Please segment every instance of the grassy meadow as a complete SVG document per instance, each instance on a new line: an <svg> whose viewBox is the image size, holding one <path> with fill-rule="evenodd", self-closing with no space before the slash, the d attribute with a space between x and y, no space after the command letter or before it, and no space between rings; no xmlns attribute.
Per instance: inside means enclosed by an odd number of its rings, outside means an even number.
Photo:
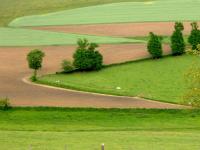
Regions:
<svg viewBox="0 0 200 150"><path fill-rule="evenodd" d="M138 61L125 64L107 67L100 71L96 72L81 72L70 74L55 74L47 75L40 77L38 82L43 84L47 84L60 87L100 93L104 93L116 95L137 96L160 101L176 103L181 103L183 94L185 93L186 87L184 78L184 74L195 64L200 64L199 57L188 55L182 55L184 56L170 57L166 57L162 59L156 60L151 59ZM120 87L121 89L116 88Z"/></svg>
<svg viewBox="0 0 200 150"><path fill-rule="evenodd" d="M17 18L8 25L17 27L22 26L44 26L57 25L80 24L89 24L112 23L134 22L161 21L190 21L199 20L200 18L199 14L200 10L199 11L200 0L190 1L192 0L175 0L177 1L171 0L165 0L167 1L159 0L155 1L145 2L135 2L115 3L103 5L99 5L90 7L79 8L70 10L66 10L58 12L46 14L29 16Z"/></svg>
<svg viewBox="0 0 200 150"><path fill-rule="evenodd" d="M64 149L65 144L70 149L74 150L81 149L85 150L92 149L96 150L100 149L100 144L105 142L106 149L110 150L114 149L119 150L123 149L152 150L175 150L179 149L190 150L198 150L200 147L200 132L199 128L200 120L200 110L160 110L130 109L86 109L54 108L14 108L8 111L0 111L0 144L2 149L10 149L15 150L28 149L31 144L33 149L41 150L45 149L54 150Z"/></svg>

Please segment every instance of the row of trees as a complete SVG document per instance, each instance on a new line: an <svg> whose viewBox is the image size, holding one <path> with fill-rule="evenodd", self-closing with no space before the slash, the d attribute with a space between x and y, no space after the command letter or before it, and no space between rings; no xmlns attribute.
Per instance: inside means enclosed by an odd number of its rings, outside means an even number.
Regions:
<svg viewBox="0 0 200 150"><path fill-rule="evenodd" d="M178 55L182 55L184 52L185 54L186 46L184 39L183 34L184 33L182 33L184 29L183 23L180 22L176 22L174 27L174 31L171 37L171 45L172 55L176 56ZM150 32L149 36L150 36L147 47L149 52L152 56L154 58L161 58L163 54L162 41L162 37L155 34L151 32ZM193 50L197 49L197 45L200 44L200 31L196 22L192 22L194 23L191 23L192 29L191 33L188 39L188 41L191 45Z"/></svg>
<svg viewBox="0 0 200 150"><path fill-rule="evenodd" d="M72 64L70 61L64 60L63 59L62 66L63 73L67 73L77 71L86 71L99 70L102 68L103 64L103 57L99 51L96 49L99 47L98 44L94 43L90 43L87 39L79 39L77 43L78 45L78 46L73 56L74 59ZM43 51L36 49L37 50L33 50L27 55L27 59L29 67L29 68L34 70L31 79L32 81L36 81L37 79L37 72L42 66L43 58L45 57L45 53Z"/></svg>

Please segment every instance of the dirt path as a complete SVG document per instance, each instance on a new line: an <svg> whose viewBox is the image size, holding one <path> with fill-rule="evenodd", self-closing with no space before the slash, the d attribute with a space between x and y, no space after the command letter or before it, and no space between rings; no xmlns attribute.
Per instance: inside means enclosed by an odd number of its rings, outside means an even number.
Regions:
<svg viewBox="0 0 200 150"><path fill-rule="evenodd" d="M25 48L20 47L18 48L0 48L0 88L0 97L10 97L12 105L23 106L45 106L78 107L101 107L108 108L112 107L119 108L181 108L182 106L151 101L134 98L114 97L98 95L91 94L78 92L60 90L47 88L28 84L22 82L22 78L29 76L31 73L29 69L27 68L26 55L30 49L33 49L33 47ZM101 51L105 58L105 63L107 64L120 62L147 57L149 56L145 50L145 45L135 45L128 44L124 45L101 45ZM53 73L59 70L60 66L60 61L65 58L70 59L75 47L73 46L51 46L49 47L37 47L45 50L46 56L44 63L44 67L40 73L40 74L47 73ZM169 52L169 48L165 45L165 52L168 53Z"/></svg>
<svg viewBox="0 0 200 150"><path fill-rule="evenodd" d="M148 36L149 32L154 32L160 35L171 35L173 31L174 26L174 22L149 22L147 23L138 23L110 24L106 24L86 25L77 25L57 26L35 27L32 29L44 30L55 31L69 33L88 34L95 35L108 36L127 37L144 36ZM187 35L190 33L191 29L190 22L184 22L185 30L184 29L184 34ZM199 24L200 26L200 21Z"/></svg>

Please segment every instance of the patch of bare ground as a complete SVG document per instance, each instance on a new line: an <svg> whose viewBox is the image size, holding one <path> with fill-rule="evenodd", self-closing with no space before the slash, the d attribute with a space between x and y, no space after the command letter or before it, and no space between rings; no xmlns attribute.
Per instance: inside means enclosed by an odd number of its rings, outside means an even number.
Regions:
<svg viewBox="0 0 200 150"><path fill-rule="evenodd" d="M154 32L160 35L171 35L173 31L174 27L174 22L145 22L143 23L131 23L105 24L85 25L76 25L56 26L49 26L37 27L33 27L33 29L44 30L52 31L69 33L84 34L96 35L103 36L107 36L126 37L147 36L148 36L149 32ZM192 22L184 22L184 28L185 26L184 34L187 35L189 34L191 30L191 26L190 23ZM199 24L200 26L200 21Z"/></svg>

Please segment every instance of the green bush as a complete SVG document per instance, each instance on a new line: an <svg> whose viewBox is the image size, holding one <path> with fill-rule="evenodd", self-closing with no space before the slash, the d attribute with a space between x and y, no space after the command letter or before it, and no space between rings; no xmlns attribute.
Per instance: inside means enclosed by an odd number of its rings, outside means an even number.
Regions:
<svg viewBox="0 0 200 150"><path fill-rule="evenodd" d="M187 86L186 85L187 90L185 95L184 96L184 102L189 105L195 106L196 107L200 107L200 67L196 66L195 68L193 64L193 67L190 69L189 70L185 75L186 84Z"/></svg>
<svg viewBox="0 0 200 150"><path fill-rule="evenodd" d="M178 22L176 22L175 25L175 30L172 35L171 38L171 43L172 55L183 55L181 54L185 53L185 46L186 48L182 32L184 29L184 27L182 23Z"/></svg>
<svg viewBox="0 0 200 150"><path fill-rule="evenodd" d="M188 94L184 96L184 103L188 105L190 105L194 107L198 107L199 109L200 105L200 89L194 88L190 90L186 93Z"/></svg>
<svg viewBox="0 0 200 150"><path fill-rule="evenodd" d="M0 99L0 109L3 110L7 110L11 108L11 106L9 102L9 99L7 98L2 98L4 99Z"/></svg>
<svg viewBox="0 0 200 150"><path fill-rule="evenodd" d="M152 56L154 58L161 58L162 56L163 51L162 50L162 41L161 43L162 39L160 37L151 32L150 32L149 36L150 36L147 47L148 51Z"/></svg>
<svg viewBox="0 0 200 150"><path fill-rule="evenodd" d="M188 49L186 52L187 54L192 55L200 56L200 44L198 44L196 49L195 50L191 49Z"/></svg>
<svg viewBox="0 0 200 150"><path fill-rule="evenodd" d="M84 40L79 39L77 43L78 45L78 47L76 51L73 56L74 60L73 64L78 70L83 71L100 70L102 68L103 58L103 56L95 49L99 47L98 46L96 43L89 43L87 39L82 39Z"/></svg>
<svg viewBox="0 0 200 150"><path fill-rule="evenodd" d="M67 60L63 60L61 65L62 67L62 72L65 73L69 73L74 71L75 69L75 68L71 62Z"/></svg>
<svg viewBox="0 0 200 150"><path fill-rule="evenodd" d="M36 81L37 79L37 70L41 68L42 66L43 57L45 56L44 52L40 51L42 50L35 49L28 53L27 58L28 63L29 67L29 68L34 70L33 75L31 78L32 81Z"/></svg>
<svg viewBox="0 0 200 150"><path fill-rule="evenodd" d="M198 44L200 44L200 29L199 31L198 26L196 22L192 22L194 23L191 23L192 29L191 33L188 39L188 42L192 45L192 49L195 50L196 49Z"/></svg>

